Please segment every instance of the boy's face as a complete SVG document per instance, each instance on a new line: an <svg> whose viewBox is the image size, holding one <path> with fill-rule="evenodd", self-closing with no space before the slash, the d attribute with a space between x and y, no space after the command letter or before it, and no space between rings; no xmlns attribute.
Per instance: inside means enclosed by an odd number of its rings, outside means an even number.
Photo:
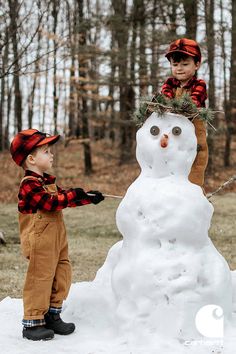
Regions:
<svg viewBox="0 0 236 354"><path fill-rule="evenodd" d="M187 83L195 74L195 72L199 69L200 65L200 63L199 62L195 63L193 57L189 56L187 58L183 59L182 58L179 62L175 62L172 58L170 58L170 62L172 74L174 78L178 79L181 83L183 85Z"/></svg>
<svg viewBox="0 0 236 354"><path fill-rule="evenodd" d="M40 146L42 147L37 148L35 152L31 155L31 162L33 165L34 171L40 174L42 174L47 171L52 167L53 161L53 154L52 154L50 146L47 144L45 145Z"/></svg>

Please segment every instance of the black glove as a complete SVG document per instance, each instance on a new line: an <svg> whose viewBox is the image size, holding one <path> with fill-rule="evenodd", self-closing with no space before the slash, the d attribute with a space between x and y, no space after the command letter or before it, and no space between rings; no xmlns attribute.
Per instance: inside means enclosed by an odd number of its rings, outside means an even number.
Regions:
<svg viewBox="0 0 236 354"><path fill-rule="evenodd" d="M101 202L103 199L104 201L104 197L101 192L97 191L90 190L92 191L88 191L87 194L89 198L93 204L97 204Z"/></svg>
<svg viewBox="0 0 236 354"><path fill-rule="evenodd" d="M81 188L74 188L74 189L76 192L76 196L78 200L85 199L89 198L88 197L86 192Z"/></svg>

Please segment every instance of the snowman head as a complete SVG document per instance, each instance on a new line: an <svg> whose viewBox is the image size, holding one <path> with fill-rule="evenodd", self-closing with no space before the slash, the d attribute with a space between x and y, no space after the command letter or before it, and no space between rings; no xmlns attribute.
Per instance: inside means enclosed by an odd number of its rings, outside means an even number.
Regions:
<svg viewBox="0 0 236 354"><path fill-rule="evenodd" d="M165 113L163 116L153 112L143 125L138 131L136 136L137 142L136 155L143 173L147 176L160 178L173 175L178 176L184 176L188 177L194 160L196 155L197 147L197 142L194 125L184 116L171 113Z"/></svg>

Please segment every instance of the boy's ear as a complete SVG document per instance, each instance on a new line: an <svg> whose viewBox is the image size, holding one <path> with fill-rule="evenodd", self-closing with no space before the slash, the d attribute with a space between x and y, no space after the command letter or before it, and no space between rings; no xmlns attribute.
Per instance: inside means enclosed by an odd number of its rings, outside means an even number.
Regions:
<svg viewBox="0 0 236 354"><path fill-rule="evenodd" d="M200 67L201 63L199 61L197 62L196 62L195 66L196 64L196 69L197 71Z"/></svg>
<svg viewBox="0 0 236 354"><path fill-rule="evenodd" d="M34 158L34 156L30 154L29 154L26 159L26 162L30 164L34 164L35 163Z"/></svg>

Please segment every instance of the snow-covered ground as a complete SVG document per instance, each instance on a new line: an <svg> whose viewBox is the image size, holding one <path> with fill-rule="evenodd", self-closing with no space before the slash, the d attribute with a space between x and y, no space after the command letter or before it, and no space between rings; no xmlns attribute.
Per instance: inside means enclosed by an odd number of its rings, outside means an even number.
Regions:
<svg viewBox="0 0 236 354"><path fill-rule="evenodd" d="M92 283L77 283L72 285L70 294L61 318L68 321L75 321L77 327L75 332L68 336L63 336L55 335L54 339L50 341L33 342L22 338L22 330L21 321L23 314L23 304L21 299L12 299L8 297L0 302L0 339L1 353L8 354L46 354L51 353L62 354L66 353L75 354L156 354L160 353L189 354L233 354L236 347L236 327L228 338L219 339L215 338L205 338L204 340L192 341L186 341L186 343L181 343L174 339L170 341L161 336L156 335L150 342L148 338L135 338L130 335L127 337L123 336L119 336L114 333L96 333L95 324L94 329L90 322L91 318L88 318L87 322L82 318L77 317L78 310L81 309L81 314L83 318L83 305L79 303L81 297L86 303L86 297L90 303L86 293L87 289L92 287ZM99 306L99 295L97 303Z"/></svg>

